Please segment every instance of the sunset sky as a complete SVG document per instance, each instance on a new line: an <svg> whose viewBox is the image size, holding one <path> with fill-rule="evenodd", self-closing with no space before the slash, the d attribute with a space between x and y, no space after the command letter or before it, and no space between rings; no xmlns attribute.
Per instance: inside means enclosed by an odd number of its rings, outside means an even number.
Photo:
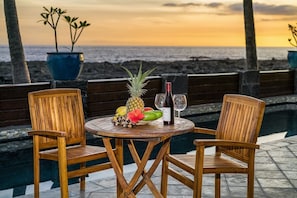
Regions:
<svg viewBox="0 0 297 198"><path fill-rule="evenodd" d="M49 26L45 26L37 21L41 19L40 14L43 10L43 6L49 7L51 6L60 7L67 10L69 15L78 17L82 20L86 20L91 23L90 27L86 28L77 44L80 45L86 45L105 46L109 45L118 46L245 46L243 13L242 8L243 0L126 0L38 0L16 0L21 34L23 45L53 45L54 40L53 33ZM288 0L284 1L278 0L254 0L254 12L257 46L280 46L289 47L288 38L290 34L288 30L288 23L296 25L297 21L297 0ZM0 1L0 45L8 45L3 5L3 1ZM62 45L69 45L70 43L68 30L65 23L61 21L59 28L59 43Z"/></svg>

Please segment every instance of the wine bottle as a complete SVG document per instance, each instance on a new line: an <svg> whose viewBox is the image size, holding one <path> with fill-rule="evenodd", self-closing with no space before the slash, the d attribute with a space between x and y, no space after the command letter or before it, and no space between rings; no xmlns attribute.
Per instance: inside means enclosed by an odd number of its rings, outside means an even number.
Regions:
<svg viewBox="0 0 297 198"><path fill-rule="evenodd" d="M172 86L171 82L166 82L165 86L166 88L165 95L165 99L162 110L163 112L163 121L164 125L170 125L174 124L174 104L172 94Z"/></svg>

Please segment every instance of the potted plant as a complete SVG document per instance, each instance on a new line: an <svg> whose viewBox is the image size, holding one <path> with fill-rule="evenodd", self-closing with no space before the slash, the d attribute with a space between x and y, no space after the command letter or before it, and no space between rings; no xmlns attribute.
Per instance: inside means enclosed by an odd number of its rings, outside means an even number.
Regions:
<svg viewBox="0 0 297 198"><path fill-rule="evenodd" d="M86 21L81 21L77 22L78 17L72 17L65 15L67 11L60 8L56 8L52 7L49 8L43 7L44 11L40 14L42 18L41 22L42 21L44 25L49 25L52 29L54 33L55 46L56 52L51 52L47 53L47 65L52 76L54 80L75 80L79 75L82 69L83 65L84 57L82 52L73 52L74 47L81 35L84 29L91 24ZM70 52L59 52L58 45L57 28L61 18L62 18L68 23L71 42L71 48Z"/></svg>
<svg viewBox="0 0 297 198"><path fill-rule="evenodd" d="M291 33L292 38L289 38L288 40L291 45L295 47L297 47L297 27L290 24L288 24L289 30ZM289 65L293 68L297 68L297 51L293 50L289 50L288 53L288 61Z"/></svg>

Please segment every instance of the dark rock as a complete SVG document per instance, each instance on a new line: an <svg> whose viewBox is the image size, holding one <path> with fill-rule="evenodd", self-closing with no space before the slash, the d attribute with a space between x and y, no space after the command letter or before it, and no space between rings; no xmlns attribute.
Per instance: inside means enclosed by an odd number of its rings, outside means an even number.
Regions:
<svg viewBox="0 0 297 198"><path fill-rule="evenodd" d="M143 71L156 67L156 68L151 75L161 75L167 73L199 74L204 73L216 73L237 72L245 70L245 60L241 59L233 60L234 59L212 60L199 59L199 61L193 60L168 62L170 61L142 61ZM121 63L115 63L105 62L95 63L86 62L79 78L81 80L102 79L119 78L128 77L127 73L120 66L125 66L134 73L138 71L140 60L134 60ZM28 65L32 82L40 82L51 81L52 79L44 61L29 61ZM280 60L272 59L270 60L259 60L258 62L259 70L271 70L290 69L287 60ZM0 62L0 83L5 84L12 83L11 68L10 62Z"/></svg>

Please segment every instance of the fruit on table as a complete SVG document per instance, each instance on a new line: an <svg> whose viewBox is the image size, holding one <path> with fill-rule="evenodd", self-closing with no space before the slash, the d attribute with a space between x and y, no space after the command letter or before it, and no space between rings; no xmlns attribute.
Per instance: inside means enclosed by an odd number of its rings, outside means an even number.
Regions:
<svg viewBox="0 0 297 198"><path fill-rule="evenodd" d="M163 116L163 114L161 110L153 110L153 113L157 115L157 118L159 118Z"/></svg>
<svg viewBox="0 0 297 198"><path fill-rule="evenodd" d="M112 119L112 121L115 126L119 126L131 128L137 125L138 122L143 121L153 121L163 116L162 111L158 110L155 110L151 107L147 107L141 110L142 109L136 109L132 111L128 112L127 111L127 107L125 106L121 106L116 109L116 112Z"/></svg>
<svg viewBox="0 0 297 198"><path fill-rule="evenodd" d="M127 110L126 106L121 106L117 108L116 111L116 115L121 116L122 116L126 115L127 111Z"/></svg>
<svg viewBox="0 0 297 198"><path fill-rule="evenodd" d="M144 111L144 118L141 120L146 121L152 121L157 119L161 117L162 117L162 111L157 110L153 110L151 111Z"/></svg>
<svg viewBox="0 0 297 198"><path fill-rule="evenodd" d="M128 73L129 77L130 77L128 81L129 81L128 85L127 85L130 96L126 103L127 110L127 114L128 113L136 109L140 109L143 110L144 108L144 102L141 97L147 90L143 88L147 85L146 77L147 77L152 73L155 68L148 70L147 71L143 73L142 70L142 65L141 63L137 75L132 74L132 72L125 67L122 66L123 69Z"/></svg>
<svg viewBox="0 0 297 198"><path fill-rule="evenodd" d="M136 123L143 119L144 118L144 114L142 110L138 109L136 109L132 111L128 113L127 112L127 117L132 123Z"/></svg>
<svg viewBox="0 0 297 198"><path fill-rule="evenodd" d="M155 110L151 107L144 107L144 111L150 111Z"/></svg>
<svg viewBox="0 0 297 198"><path fill-rule="evenodd" d="M131 120L127 119L127 117L125 116L114 116L112 120L113 124L116 126L121 126L127 128L132 128L135 124L136 123L132 123Z"/></svg>

